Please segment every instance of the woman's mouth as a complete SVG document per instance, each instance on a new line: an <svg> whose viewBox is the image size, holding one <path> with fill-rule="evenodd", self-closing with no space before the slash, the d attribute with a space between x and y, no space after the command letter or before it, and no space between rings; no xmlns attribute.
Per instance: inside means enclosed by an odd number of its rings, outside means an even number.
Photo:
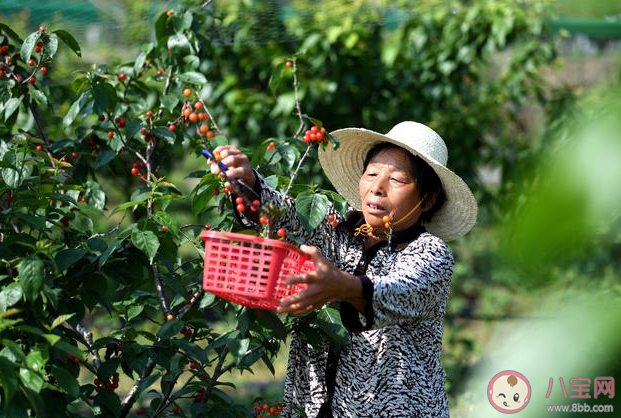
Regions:
<svg viewBox="0 0 621 418"><path fill-rule="evenodd" d="M387 213L387 210L381 205L376 203L368 202L367 201L366 205L368 213L376 215L383 215Z"/></svg>

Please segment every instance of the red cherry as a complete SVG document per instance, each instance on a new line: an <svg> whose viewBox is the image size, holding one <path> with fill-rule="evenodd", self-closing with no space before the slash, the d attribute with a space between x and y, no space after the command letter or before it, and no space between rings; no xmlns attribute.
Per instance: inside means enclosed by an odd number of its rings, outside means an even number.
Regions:
<svg viewBox="0 0 621 418"><path fill-rule="evenodd" d="M136 415L141 416L145 414L145 412L144 408L138 408L136 411Z"/></svg>
<svg viewBox="0 0 621 418"><path fill-rule="evenodd" d="M148 131L147 130L146 128L142 128L140 131L140 134L144 136L145 135L146 135Z"/></svg>
<svg viewBox="0 0 621 418"><path fill-rule="evenodd" d="M118 73L117 79L120 81L122 81L126 79L127 77L128 76L124 73L120 73L119 75Z"/></svg>
<svg viewBox="0 0 621 418"><path fill-rule="evenodd" d="M172 10L168 10L166 13L166 14L168 17L172 17L174 15L174 11Z"/></svg>
<svg viewBox="0 0 621 418"><path fill-rule="evenodd" d="M243 204L244 201L242 197L237 197L236 200L236 204Z"/></svg>
<svg viewBox="0 0 621 418"><path fill-rule="evenodd" d="M335 216L333 214L329 214L328 217L328 221L333 222L335 220Z"/></svg>
<svg viewBox="0 0 621 418"><path fill-rule="evenodd" d="M281 238L282 238L286 237L287 233L285 229L284 228L280 228L279 230L278 228L277 235Z"/></svg>
<svg viewBox="0 0 621 418"><path fill-rule="evenodd" d="M71 155L72 159L74 159L74 160L78 158L79 156L80 155L76 152L73 152Z"/></svg>
<svg viewBox="0 0 621 418"><path fill-rule="evenodd" d="M217 196L218 194L219 196L220 190L216 188L215 190L214 188L213 194Z"/></svg>
<svg viewBox="0 0 621 418"><path fill-rule="evenodd" d="M37 45L34 50L34 52L38 54L41 53L42 49L42 46L41 45Z"/></svg>
<svg viewBox="0 0 621 418"><path fill-rule="evenodd" d="M210 139L214 137L214 132L210 130L208 132L207 130L206 136L209 140Z"/></svg>
<svg viewBox="0 0 621 418"><path fill-rule="evenodd" d="M39 31L42 32L46 31L47 30L47 26L43 25L39 26Z"/></svg>
<svg viewBox="0 0 621 418"><path fill-rule="evenodd" d="M48 70L47 67L44 66L40 68L40 72L44 75L46 75Z"/></svg>
<svg viewBox="0 0 621 418"><path fill-rule="evenodd" d="M145 114L148 119L152 119L153 117L153 113L151 111L147 111Z"/></svg>
<svg viewBox="0 0 621 418"><path fill-rule="evenodd" d="M198 364L194 361L191 361L189 365L190 368L192 369L196 369L198 368Z"/></svg>
<svg viewBox="0 0 621 418"><path fill-rule="evenodd" d="M259 405L254 406L256 407L254 408L256 413L259 414L263 410L262 406L258 404Z"/></svg>
<svg viewBox="0 0 621 418"><path fill-rule="evenodd" d="M192 95L192 90L188 88L187 88L183 90L183 95L186 97L188 97Z"/></svg>
<svg viewBox="0 0 621 418"><path fill-rule="evenodd" d="M206 228L204 229L210 230L211 229L211 225L210 224L206 224L204 227Z"/></svg>
<svg viewBox="0 0 621 418"><path fill-rule="evenodd" d="M245 210L245 206L242 204L238 204L236 208L238 212L244 212Z"/></svg>
<svg viewBox="0 0 621 418"><path fill-rule="evenodd" d="M36 65L36 61L33 59L29 59L27 63L29 67L32 67Z"/></svg>
<svg viewBox="0 0 621 418"><path fill-rule="evenodd" d="M102 114L98 116L98 120L101 122L105 121L106 118L104 114Z"/></svg>
<svg viewBox="0 0 621 418"><path fill-rule="evenodd" d="M29 84L34 85L36 82L36 78L33 76L28 80Z"/></svg>
<svg viewBox="0 0 621 418"><path fill-rule="evenodd" d="M37 151L42 151L43 149L42 145L37 145L36 148Z"/></svg>
<svg viewBox="0 0 621 418"><path fill-rule="evenodd" d="M157 71L157 75L160 76L164 75L163 74L163 70L162 69L158 69Z"/></svg>
<svg viewBox="0 0 621 418"><path fill-rule="evenodd" d="M111 130L107 132L109 133L107 134L108 138L112 139L114 136L114 131Z"/></svg>
<svg viewBox="0 0 621 418"><path fill-rule="evenodd" d="M199 110L203 109L204 106L202 102L199 101L194 104L194 108L197 110Z"/></svg>
<svg viewBox="0 0 621 418"><path fill-rule="evenodd" d="M180 407L179 407L175 405L171 410L172 413L174 414L178 414L180 411Z"/></svg>
<svg viewBox="0 0 621 418"><path fill-rule="evenodd" d="M260 205L260 201L258 199L254 199L256 200L253 200L252 205L254 207L259 207Z"/></svg>
<svg viewBox="0 0 621 418"><path fill-rule="evenodd" d="M165 226L161 226L160 231L164 233L165 233L169 232L169 228L168 227L164 225Z"/></svg>
<svg viewBox="0 0 621 418"><path fill-rule="evenodd" d="M176 130L177 126L175 124L172 124L168 125L168 127L169 131L174 132Z"/></svg>
<svg viewBox="0 0 621 418"><path fill-rule="evenodd" d="M286 60L285 65L287 68L291 68L293 65L292 61L287 61Z"/></svg>
<svg viewBox="0 0 621 418"><path fill-rule="evenodd" d="M268 224L269 220L267 217L263 216L260 219L260 223L263 224Z"/></svg>

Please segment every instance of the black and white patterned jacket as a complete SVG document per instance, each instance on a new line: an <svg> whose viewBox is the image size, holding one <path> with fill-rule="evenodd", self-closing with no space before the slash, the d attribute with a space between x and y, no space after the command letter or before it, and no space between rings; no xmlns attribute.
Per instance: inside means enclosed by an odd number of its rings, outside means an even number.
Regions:
<svg viewBox="0 0 621 418"><path fill-rule="evenodd" d="M306 244L318 247L321 253L341 270L358 276L362 282L364 295L369 309L361 315L349 303L340 303L341 318L349 333L349 341L335 358L327 341L322 348L315 348L301 339L296 333L292 333L285 385L283 418L292 418L300 416L294 409L303 409L308 418L327 417L444 418L449 416L447 396L444 389L445 373L440 363L445 309L449 293L454 262L451 252L441 239L430 234L418 225L393 236L390 247L383 241L364 251L362 236L353 236L354 228L364 222L361 212L351 209L345 220L330 207L339 224L335 229L326 222L310 233L305 231L296 215L293 201L282 202L281 194L269 186L257 172L257 187L263 204L268 203L284 208L287 214L276 222L275 228L284 227L292 233L302 238Z"/></svg>

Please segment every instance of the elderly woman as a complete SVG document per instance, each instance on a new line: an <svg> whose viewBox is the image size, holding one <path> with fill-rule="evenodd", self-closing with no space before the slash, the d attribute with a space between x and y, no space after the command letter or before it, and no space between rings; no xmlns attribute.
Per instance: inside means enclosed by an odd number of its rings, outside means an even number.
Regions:
<svg viewBox="0 0 621 418"><path fill-rule="evenodd" d="M309 233L302 228L291 200L282 201L281 195L266 184L261 176L250 167L248 158L232 145L217 148L229 168L227 175L251 185L260 196L261 202L275 204L286 209L286 215L277 221L276 227L285 227L310 245L301 247L315 260L317 272L287 279L289 283L307 283L306 290L282 300L279 312L301 315L320 308L329 302L339 301L341 318L349 333L348 343L337 353L326 342L320 347L312 346L293 331L285 386L283 417L305 416L309 418L339 417L449 417L448 404L444 388L445 374L440 362L445 309L450 289L453 259L445 242L459 237L469 231L476 221L477 205L472 193L462 179L446 168L447 152L445 143L435 131L417 122L401 122L384 135L366 129L350 128L332 132L342 143L337 151L329 147L319 152L319 158L328 179L352 207L344 219L330 207L330 211L339 224L334 228L326 224Z"/></svg>

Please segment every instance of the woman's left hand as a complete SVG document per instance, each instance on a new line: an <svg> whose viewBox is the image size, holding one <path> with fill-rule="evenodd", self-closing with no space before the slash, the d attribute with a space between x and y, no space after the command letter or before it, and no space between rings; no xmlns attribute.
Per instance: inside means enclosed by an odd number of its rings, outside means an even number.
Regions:
<svg viewBox="0 0 621 418"><path fill-rule="evenodd" d="M303 315L321 307L326 303L340 299L340 295L344 287L343 282L347 280L346 273L339 270L336 266L321 255L316 247L303 245L299 248L311 257L316 267L316 271L311 273L290 277L285 280L285 284L289 285L301 283L307 284L307 288L299 293L283 298L278 309L278 313L289 313L295 315Z"/></svg>

